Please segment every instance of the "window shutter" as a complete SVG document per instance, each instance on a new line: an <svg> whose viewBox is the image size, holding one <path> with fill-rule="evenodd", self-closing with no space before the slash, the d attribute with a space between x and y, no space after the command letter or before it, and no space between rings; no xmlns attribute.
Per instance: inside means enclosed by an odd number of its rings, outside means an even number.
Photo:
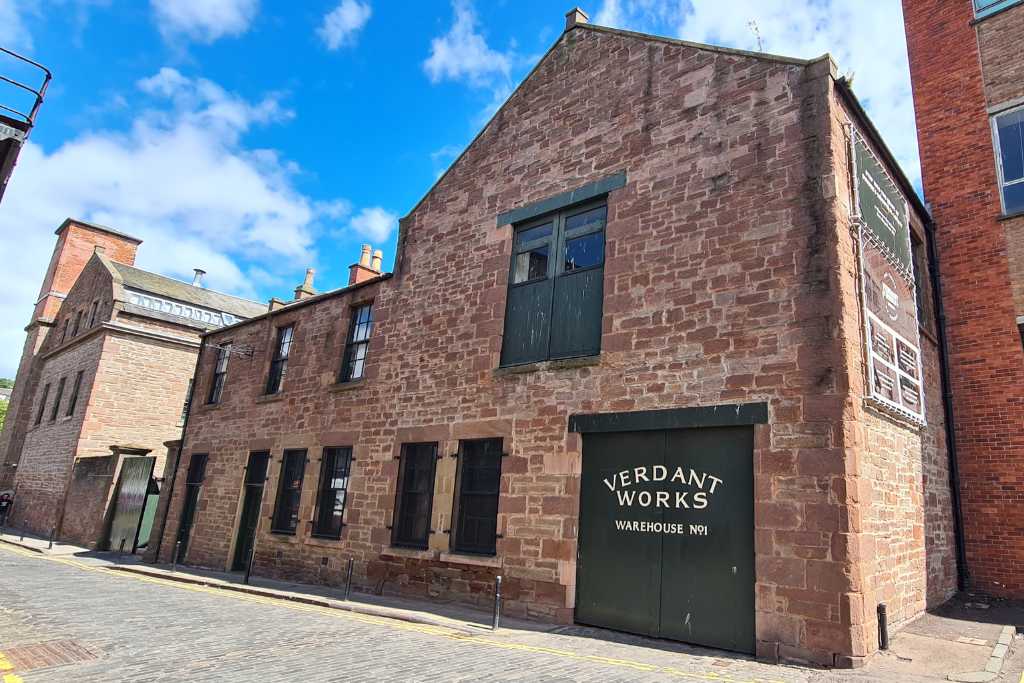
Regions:
<svg viewBox="0 0 1024 683"><path fill-rule="evenodd" d="M509 288L501 361L501 365L514 365L545 360L548 356L548 348L551 325L552 297L554 289L554 281L550 278Z"/></svg>
<svg viewBox="0 0 1024 683"><path fill-rule="evenodd" d="M554 280L553 317L559 322L551 330L550 355L551 359L595 355L600 352L603 303L603 268L595 268L563 275Z"/></svg>

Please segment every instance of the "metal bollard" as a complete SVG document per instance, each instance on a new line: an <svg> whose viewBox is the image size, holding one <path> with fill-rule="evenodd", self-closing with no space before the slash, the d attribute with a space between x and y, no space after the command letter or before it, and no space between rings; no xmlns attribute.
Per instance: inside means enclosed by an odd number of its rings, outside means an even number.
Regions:
<svg viewBox="0 0 1024 683"><path fill-rule="evenodd" d="M124 550L126 539L122 537L122 538L119 545L119 554L124 554Z"/></svg>
<svg viewBox="0 0 1024 683"><path fill-rule="evenodd" d="M180 557L180 553L181 541L177 541L174 548L174 552L172 558L171 568L171 572L176 571L176 566L178 561Z"/></svg>
<svg viewBox="0 0 1024 683"><path fill-rule="evenodd" d="M492 626L492 630L496 631L499 626L501 607L501 588L502 578L499 574L495 580L495 590L493 614Z"/></svg>
<svg viewBox="0 0 1024 683"><path fill-rule="evenodd" d="M878 632L879 650L888 650L889 644L887 617L887 608L886 604L882 603L877 606L878 626Z"/></svg>
<svg viewBox="0 0 1024 683"><path fill-rule="evenodd" d="M247 564L243 582L244 584L248 585L250 579L252 567L254 562L255 554L255 544L250 553L249 560Z"/></svg>
<svg viewBox="0 0 1024 683"><path fill-rule="evenodd" d="M346 579L346 583L344 596L344 600L347 601L350 599L351 591L354 562L354 558L349 558L347 562Z"/></svg>
<svg viewBox="0 0 1024 683"><path fill-rule="evenodd" d="M48 549L52 549L55 532L55 527L51 527L51 528L48 541Z"/></svg>

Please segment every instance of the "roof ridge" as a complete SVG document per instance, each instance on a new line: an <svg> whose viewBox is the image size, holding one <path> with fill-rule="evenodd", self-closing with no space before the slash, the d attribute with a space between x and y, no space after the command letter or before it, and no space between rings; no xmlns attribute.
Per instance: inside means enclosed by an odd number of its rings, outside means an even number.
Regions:
<svg viewBox="0 0 1024 683"><path fill-rule="evenodd" d="M639 39L689 47L709 51L784 63L801 66L807 66L824 58L830 53L811 59L797 58L772 53L758 52L675 38L668 37L587 23L578 23L573 27L583 29L622 35Z"/></svg>
<svg viewBox="0 0 1024 683"><path fill-rule="evenodd" d="M198 287L186 281L181 280L158 273L139 268L135 266L114 261L111 262L118 268L126 268L146 274L155 277L172 282L178 285L190 287L200 292L207 292L234 299L241 302L263 306L266 303L248 299L214 289Z"/></svg>

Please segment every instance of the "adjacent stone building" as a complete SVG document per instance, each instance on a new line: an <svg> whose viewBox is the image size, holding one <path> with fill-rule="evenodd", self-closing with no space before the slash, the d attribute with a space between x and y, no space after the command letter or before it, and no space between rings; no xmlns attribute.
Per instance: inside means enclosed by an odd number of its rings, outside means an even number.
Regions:
<svg viewBox="0 0 1024 683"><path fill-rule="evenodd" d="M922 164L924 194L934 216L949 344L949 359L964 544L960 555L967 589L1002 597L1024 598L1024 257L1024 4L1020 0L903 0Z"/></svg>
<svg viewBox="0 0 1024 683"><path fill-rule="evenodd" d="M139 240L102 226L68 218L57 231L58 238L28 332L6 426L0 444L3 477L0 490L14 488L15 500L8 523L13 527L93 547L133 548L149 539L144 526L140 535L138 525L148 497L151 504L159 486L149 472L161 473L166 440L179 438L201 333L267 311L266 305L239 299L151 273L133 267ZM130 457L133 469L122 468ZM118 497L135 501L118 504Z"/></svg>
<svg viewBox="0 0 1024 683"><path fill-rule="evenodd" d="M886 602L891 628L944 601L955 589L954 536L936 324L928 266L929 217L829 57L808 61L713 47L593 26L574 10L565 31L505 105L401 224L393 274L357 264L349 287L300 300L203 336L194 403L179 456L169 460L166 525L159 557L222 570L252 567L256 574L339 585L350 557L360 589L489 604L494 577L501 574L507 613L565 623L573 621L781 658L852 666L877 649L876 606Z"/></svg>

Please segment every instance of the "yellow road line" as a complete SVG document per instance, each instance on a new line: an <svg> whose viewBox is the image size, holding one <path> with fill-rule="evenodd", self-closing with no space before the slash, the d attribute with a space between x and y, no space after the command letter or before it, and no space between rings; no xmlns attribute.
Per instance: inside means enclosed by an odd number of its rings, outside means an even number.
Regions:
<svg viewBox="0 0 1024 683"><path fill-rule="evenodd" d="M657 672L689 680L716 681L727 683L783 683L774 679L736 679L726 674L714 672L691 672L651 663L584 654L560 649L494 640L457 631L447 627L413 623L385 617L380 617L334 608L291 601L281 598L257 595L216 587L188 583L147 575L115 570L66 558L43 555L0 543L0 548L28 557L61 563L80 569L158 585L214 595L257 604L272 605L289 609L356 621L406 631L410 631L444 638L454 642L516 651L547 655L645 672ZM20 683L20 678L9 682L5 677L2 683Z"/></svg>
<svg viewBox="0 0 1024 683"><path fill-rule="evenodd" d="M23 679L15 674L5 674L3 677L3 683L23 683Z"/></svg>
<svg viewBox="0 0 1024 683"><path fill-rule="evenodd" d="M1024 672L1021 673L1021 674L1019 683L1024 683Z"/></svg>

